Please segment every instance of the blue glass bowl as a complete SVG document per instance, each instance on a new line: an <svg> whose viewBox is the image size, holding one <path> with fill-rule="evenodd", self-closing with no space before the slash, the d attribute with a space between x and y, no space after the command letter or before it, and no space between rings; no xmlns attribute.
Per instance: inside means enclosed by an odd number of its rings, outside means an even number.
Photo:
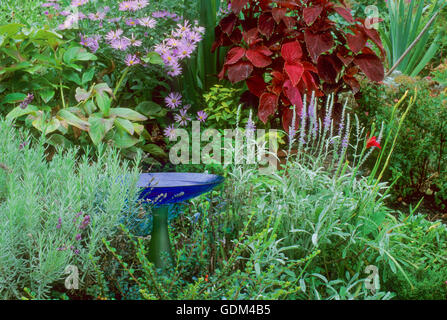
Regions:
<svg viewBox="0 0 447 320"><path fill-rule="evenodd" d="M137 186L142 188L139 199L142 199L151 202L158 207L166 204L180 203L196 197L202 194L210 191L215 187L223 182L224 178L218 175L195 173L180 173L174 172L172 173L145 173L141 174Z"/></svg>

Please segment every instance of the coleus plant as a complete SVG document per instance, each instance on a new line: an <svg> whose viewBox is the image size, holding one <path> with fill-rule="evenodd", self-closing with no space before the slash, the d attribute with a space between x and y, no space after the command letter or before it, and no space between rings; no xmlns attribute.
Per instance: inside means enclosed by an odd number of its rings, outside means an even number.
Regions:
<svg viewBox="0 0 447 320"><path fill-rule="evenodd" d="M364 19L354 18L342 2L336 4L328 0L291 0L285 1L263 0L231 0L232 11L221 20L215 30L216 39L212 49L215 50L222 46L230 46L223 68L219 75L220 79L226 78L233 83L245 81L250 92L258 98L258 116L265 124L271 116L277 115L281 117L283 128L288 132L293 118L293 105L298 116L296 120L298 125L305 93L309 100L313 91L317 97L351 89L355 95L359 90L360 86L356 78L357 74L363 73L372 81L379 82L383 80L384 74L383 64L384 50L378 32L366 26ZM332 15L339 15L347 22L344 28L332 19ZM369 40L378 47L381 57L376 55Z"/></svg>

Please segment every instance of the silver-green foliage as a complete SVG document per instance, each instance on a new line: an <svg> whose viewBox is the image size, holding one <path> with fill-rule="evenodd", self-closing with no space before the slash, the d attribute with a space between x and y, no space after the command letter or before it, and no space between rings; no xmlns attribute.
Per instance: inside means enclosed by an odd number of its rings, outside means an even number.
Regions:
<svg viewBox="0 0 447 320"><path fill-rule="evenodd" d="M59 150L53 155L51 162L46 160L45 138L33 142L29 134L14 128L12 122L0 120L0 218L0 298L17 298L22 296L24 288L29 288L37 298L49 297L50 289L56 285L64 285L64 270L69 265L74 265L79 269L80 285L87 283L92 277L92 262L98 259L102 244L101 239L112 237L120 220L121 214L128 198L135 195L135 180L139 176L135 170L129 170L129 164L121 161L116 151L98 147L97 161L91 161L89 149L79 160L77 149ZM85 229L80 228L82 218L90 216L90 222ZM82 239L75 239L79 233Z"/></svg>

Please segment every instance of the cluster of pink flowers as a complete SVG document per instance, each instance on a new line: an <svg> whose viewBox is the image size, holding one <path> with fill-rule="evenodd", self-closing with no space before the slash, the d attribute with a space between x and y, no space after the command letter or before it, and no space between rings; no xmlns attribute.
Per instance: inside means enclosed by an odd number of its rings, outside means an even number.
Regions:
<svg viewBox="0 0 447 320"><path fill-rule="evenodd" d="M177 124L181 126L185 126L191 121L191 117L188 113L188 109L192 106L188 104L183 106L182 102L182 98L183 99L181 94L177 92L171 92L165 99L165 105L170 109L177 112L174 115L174 119ZM172 125L165 128L164 132L165 136L171 139L175 136L175 127L176 126ZM197 112L197 120L201 122L205 122L208 116L205 111L202 110Z"/></svg>
<svg viewBox="0 0 447 320"><path fill-rule="evenodd" d="M144 8L147 6L148 6L149 2L146 0L136 0L132 1L124 1L119 4L119 10L122 11L132 11L134 12Z"/></svg>
<svg viewBox="0 0 447 320"><path fill-rule="evenodd" d="M168 71L167 74L173 77L180 75L182 73L182 69L179 63L184 59L190 57L197 47L197 45L202 39L205 30L203 27L199 26L197 20L192 27L188 20L182 24L178 24L176 29L173 30L171 36L163 41L163 42L155 46L154 51L160 54Z"/></svg>

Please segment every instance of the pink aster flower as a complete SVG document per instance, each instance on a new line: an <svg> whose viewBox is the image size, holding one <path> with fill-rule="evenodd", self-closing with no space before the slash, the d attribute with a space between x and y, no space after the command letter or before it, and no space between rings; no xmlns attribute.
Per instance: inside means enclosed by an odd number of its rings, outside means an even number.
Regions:
<svg viewBox="0 0 447 320"><path fill-rule="evenodd" d="M133 66L139 64L141 62L139 58L135 55L128 54L125 59L125 64L128 66Z"/></svg>
<svg viewBox="0 0 447 320"><path fill-rule="evenodd" d="M208 116L206 112L202 110L197 112L197 120L201 122L205 122Z"/></svg>
<svg viewBox="0 0 447 320"><path fill-rule="evenodd" d="M169 13L166 11L155 11L157 12L153 12L152 15L155 18L162 18L166 17Z"/></svg>
<svg viewBox="0 0 447 320"><path fill-rule="evenodd" d="M114 49L118 50L125 51L130 45L131 44L129 39L125 37L111 41L111 47Z"/></svg>
<svg viewBox="0 0 447 320"><path fill-rule="evenodd" d="M136 7L136 5L135 1L124 1L119 4L119 11L135 11Z"/></svg>
<svg viewBox="0 0 447 320"><path fill-rule="evenodd" d="M182 101L182 97L180 93L176 92L173 92L169 94L165 99L166 106L170 108L170 109L174 109L181 105Z"/></svg>
<svg viewBox="0 0 447 320"><path fill-rule="evenodd" d="M164 129L164 135L168 138L170 139L168 140L173 140L176 136L176 132L175 132L176 130L173 124L172 125L167 127L167 128Z"/></svg>
<svg viewBox="0 0 447 320"><path fill-rule="evenodd" d="M135 7L138 9L142 9L146 7L149 3L148 0L138 0L134 1L135 3Z"/></svg>
<svg viewBox="0 0 447 320"><path fill-rule="evenodd" d="M76 7L82 6L83 5L89 2L89 0L72 0L71 5L71 6Z"/></svg>
<svg viewBox="0 0 447 320"><path fill-rule="evenodd" d="M178 59L171 53L173 52L168 52L162 55L163 62L164 60L165 65L172 66L178 64Z"/></svg>
<svg viewBox="0 0 447 320"><path fill-rule="evenodd" d="M134 34L132 33L130 40L130 42L131 46L140 47L142 45L142 41L135 38Z"/></svg>
<svg viewBox="0 0 447 320"><path fill-rule="evenodd" d="M105 37L105 39L111 41L120 39L121 35L123 34L123 30L119 29L115 30L117 31L110 30Z"/></svg>
<svg viewBox="0 0 447 320"><path fill-rule="evenodd" d="M182 74L182 69L179 63L177 62L173 63L175 64L170 65L170 71L167 72L167 75L172 77L176 77Z"/></svg>
<svg viewBox="0 0 447 320"><path fill-rule="evenodd" d="M138 25L138 21L132 18L130 18L126 20L126 25L130 26L134 26Z"/></svg>
<svg viewBox="0 0 447 320"><path fill-rule="evenodd" d="M179 114L175 114L174 116L174 120L181 126L186 126L191 119L188 115L187 112L188 111L183 109L181 110L180 110Z"/></svg>
<svg viewBox="0 0 447 320"><path fill-rule="evenodd" d="M154 28L155 27L157 22L156 21L155 19L149 17L146 17L138 19L138 24L142 26L150 28Z"/></svg>

